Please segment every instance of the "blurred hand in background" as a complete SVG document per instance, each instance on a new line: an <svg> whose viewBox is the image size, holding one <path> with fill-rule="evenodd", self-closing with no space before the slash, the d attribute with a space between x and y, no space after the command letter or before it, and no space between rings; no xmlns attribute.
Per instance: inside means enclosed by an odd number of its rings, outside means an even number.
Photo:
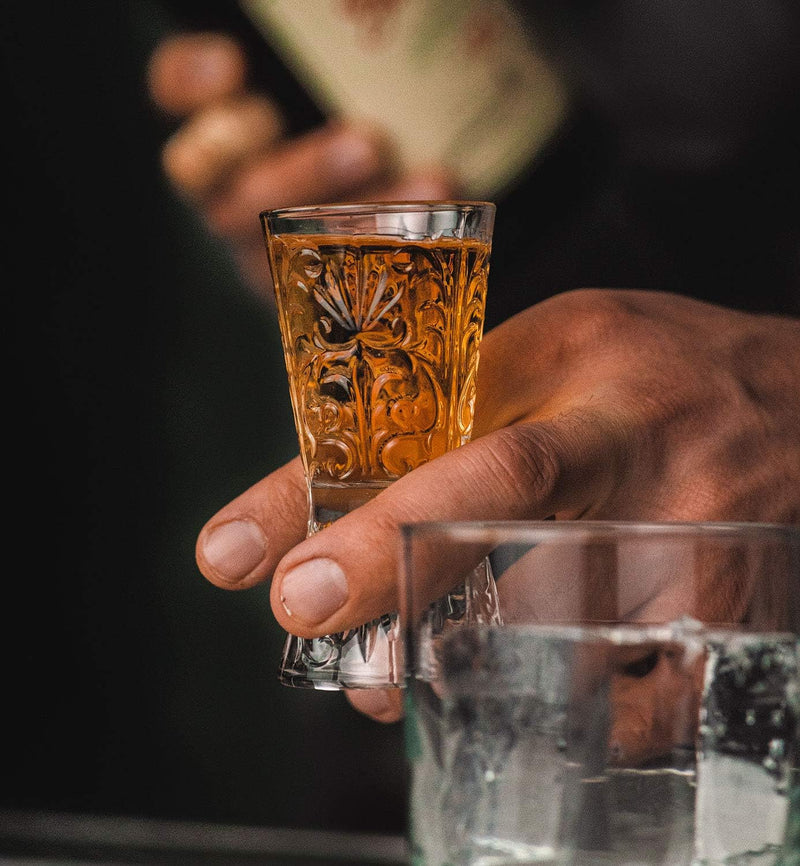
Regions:
<svg viewBox="0 0 800 866"><path fill-rule="evenodd" d="M444 170L434 166L414 174L401 176L394 170L392 154L378 131L333 119L318 128L296 136L287 135L285 122L275 101L249 87L247 62L241 47L229 36L212 33L196 33L173 36L162 42L150 58L148 84L153 103L181 124L162 149L164 170L175 188L200 210L211 231L228 243L247 283L267 299L272 299L267 255L257 215L270 208L349 201L448 199L458 194Z"/></svg>

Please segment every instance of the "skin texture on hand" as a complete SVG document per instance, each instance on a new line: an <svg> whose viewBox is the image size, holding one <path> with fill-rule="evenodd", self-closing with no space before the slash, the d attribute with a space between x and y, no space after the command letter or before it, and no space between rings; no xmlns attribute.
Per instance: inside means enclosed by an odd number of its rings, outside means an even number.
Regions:
<svg viewBox="0 0 800 866"><path fill-rule="evenodd" d="M397 528L405 521L507 519L738 520L800 523L800 322L748 315L670 295L651 292L593 290L565 293L520 314L487 335L482 346L474 442L405 476L371 502L306 540L307 492L299 458L249 489L210 520L198 538L197 559L202 573L217 586L240 590L272 578L272 606L279 623L290 632L308 637L344 630L397 608ZM171 184L202 214L212 232L227 242L247 283L269 303L273 295L258 213L268 208L349 200L447 199L459 196L451 181L436 167L409 178L396 175L390 151L378 130L355 127L336 118L304 135L288 137L278 105L248 88L246 56L232 40L218 34L190 34L166 40L151 58L148 81L153 102L181 123L161 154ZM612 683L616 716L608 744L611 763L642 762L692 739L700 670L661 653L645 666L640 658L622 667ZM501 582L501 604L522 622L546 601L547 587L532 587L525 578ZM366 690L347 693L354 707L380 721L393 722L402 716L399 692ZM736 611L737 593L730 581L708 587L708 616ZM446 589L430 582L430 600Z"/></svg>
<svg viewBox="0 0 800 866"><path fill-rule="evenodd" d="M286 465L242 494L210 520L198 537L197 560L202 573L216 585L239 590L272 578L271 606L282 627L309 638L354 627L398 606L396 573L397 531L400 523L424 520L602 519L617 520L731 520L800 523L800 323L792 319L741 313L670 294L627 290L584 290L560 294L521 313L487 334L482 342L474 441L400 478L372 501L306 540L306 490L299 459ZM399 695L380 692L355 692L348 695L356 707L385 722L400 717ZM431 600L446 588L430 585ZM710 604L717 596L709 586Z"/></svg>
<svg viewBox="0 0 800 866"><path fill-rule="evenodd" d="M183 34L163 41L150 59L147 82L153 103L166 113L181 120L181 126L165 144L162 155L164 169L174 188L197 208L213 233L227 242L246 282L269 303L273 301L267 256L258 216L261 211L278 207L349 201L448 199L458 194L445 172L434 165L410 176L399 176L394 169L392 155L379 130L362 128L333 117L326 125L296 137L286 137L279 107L266 96L248 90L246 59L238 44L219 33Z"/></svg>

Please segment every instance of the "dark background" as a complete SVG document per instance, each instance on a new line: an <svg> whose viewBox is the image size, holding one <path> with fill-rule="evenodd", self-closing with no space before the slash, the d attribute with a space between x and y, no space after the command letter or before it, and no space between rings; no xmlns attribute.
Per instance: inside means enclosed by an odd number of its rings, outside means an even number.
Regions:
<svg viewBox="0 0 800 866"><path fill-rule="evenodd" d="M158 153L170 127L146 102L143 65L156 40L176 27L222 27L240 36L251 50L256 81L268 81L297 131L318 122L319 114L230 2L76 2L8 5L0 24L5 119L3 296L8 306L5 367L6 565L3 639L1 808L39 808L339 829L400 831L404 799L401 729L373 724L351 711L341 696L283 689L275 680L283 636L271 618L265 589L227 594L204 581L194 566L194 541L201 526L223 503L297 452L275 322L268 308L242 285L226 253L162 180ZM575 110L568 124L517 189L499 201L488 316L490 324L556 291L584 286L627 286L677 291L744 308L797 312L800 273L798 13L793 3L706 2L689 14L682 4L574 3L521 5L540 16L540 33L573 87Z"/></svg>
<svg viewBox="0 0 800 866"><path fill-rule="evenodd" d="M216 509L297 452L276 322L266 306L241 284L226 254L162 181L158 151L169 127L148 105L142 69L155 40L178 21L175 11L151 3L12 4L0 25L6 116L4 290L11 328L6 341L6 537L10 545L4 605L0 808L51 809L323 828L399 831L403 820L402 729L374 724L352 711L341 695L286 689L276 679L283 638L269 611L267 589L230 594L204 581L194 564L194 538Z"/></svg>

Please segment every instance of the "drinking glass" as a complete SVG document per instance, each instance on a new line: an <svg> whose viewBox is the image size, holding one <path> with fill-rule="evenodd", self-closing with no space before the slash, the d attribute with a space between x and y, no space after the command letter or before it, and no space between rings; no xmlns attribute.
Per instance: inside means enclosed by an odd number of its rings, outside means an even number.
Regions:
<svg viewBox="0 0 800 866"><path fill-rule="evenodd" d="M466 442L471 436L480 340L482 336L495 205L484 202L403 202L291 208L261 213L272 272L292 404L308 488L309 535L375 497L393 481L422 464ZM396 612L388 612L379 619L342 633L309 640L288 635L279 676L286 685L333 689L401 686L403 679L402 642ZM442 604L440 615L450 620L492 617L491 577L484 562Z"/></svg>
<svg viewBox="0 0 800 866"><path fill-rule="evenodd" d="M421 524L403 527L404 601L400 614L407 627L407 744L410 767L410 836L414 866L477 866L481 864L725 864L783 866L800 862L799 708L800 532L796 528L754 524L551 522ZM435 600L487 555L495 578L501 624L443 624Z"/></svg>

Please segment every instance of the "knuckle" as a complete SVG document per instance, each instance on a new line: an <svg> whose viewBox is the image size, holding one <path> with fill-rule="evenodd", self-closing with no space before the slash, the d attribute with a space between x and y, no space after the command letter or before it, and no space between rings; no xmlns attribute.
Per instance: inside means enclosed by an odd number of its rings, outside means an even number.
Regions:
<svg viewBox="0 0 800 866"><path fill-rule="evenodd" d="M161 156L162 166L167 177L172 184L187 193L191 193L203 185L205 172L201 162L198 158L191 141L180 131L167 141L163 148Z"/></svg>
<svg viewBox="0 0 800 866"><path fill-rule="evenodd" d="M673 509L679 518L693 521L751 519L750 508L752 497L758 498L758 486L753 479L745 479L740 472L732 471L732 466L726 461L719 462L710 455L706 455L701 464L693 467L679 484L679 492L673 503Z"/></svg>
<svg viewBox="0 0 800 866"><path fill-rule="evenodd" d="M283 124L281 116L267 99L253 95L232 103L211 106L199 111L180 128L166 143L162 152L162 163L167 175L172 182L189 194L199 196L210 192L249 156L265 151L277 141L282 132Z"/></svg>
<svg viewBox="0 0 800 866"><path fill-rule="evenodd" d="M630 338L633 324L638 310L632 294L622 291L595 289L576 289L559 296L563 301L565 313L569 320L568 334L570 342L579 347L598 346L627 342Z"/></svg>
<svg viewBox="0 0 800 866"><path fill-rule="evenodd" d="M686 514L686 519L702 521L707 520L724 519L732 517L732 508L735 499L730 481L722 478L718 475L710 473L701 478L696 477L687 485L686 494L680 510L681 514Z"/></svg>
<svg viewBox="0 0 800 866"><path fill-rule="evenodd" d="M519 513L510 516L525 517L531 507L551 500L560 476L560 459L552 438L546 435L542 427L533 423L505 428L485 439L487 468L493 479L494 496L506 503L505 508L517 502Z"/></svg>

